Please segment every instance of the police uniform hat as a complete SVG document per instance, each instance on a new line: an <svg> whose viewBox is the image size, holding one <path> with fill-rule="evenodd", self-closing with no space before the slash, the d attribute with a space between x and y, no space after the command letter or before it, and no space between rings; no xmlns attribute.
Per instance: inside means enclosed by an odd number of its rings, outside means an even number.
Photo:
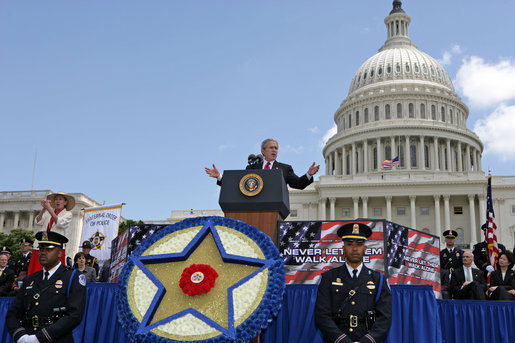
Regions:
<svg viewBox="0 0 515 343"><path fill-rule="evenodd" d="M92 246L90 241L88 240L87 240L83 242L81 246L83 248L87 248L92 249Z"/></svg>
<svg viewBox="0 0 515 343"><path fill-rule="evenodd" d="M343 241L362 241L366 240L371 236L372 232L369 226L361 223L351 222L346 224L339 228L337 232L338 236L342 238Z"/></svg>
<svg viewBox="0 0 515 343"><path fill-rule="evenodd" d="M12 255L12 252L10 248L6 246L3 246L1 251L0 253L3 254L7 254L7 253L11 255Z"/></svg>
<svg viewBox="0 0 515 343"><path fill-rule="evenodd" d="M20 243L22 246L27 245L33 246L31 245L33 245L33 241L29 238L23 238L20 241Z"/></svg>
<svg viewBox="0 0 515 343"><path fill-rule="evenodd" d="M38 246L39 248L44 247L48 248L59 247L63 247L63 244L67 243L68 239L64 236L58 233L51 231L41 231L35 234L35 236L38 241Z"/></svg>
<svg viewBox="0 0 515 343"><path fill-rule="evenodd" d="M447 230L443 232L443 236L446 238L456 238L458 236L458 232L451 229L450 229L448 230Z"/></svg>
<svg viewBox="0 0 515 343"><path fill-rule="evenodd" d="M487 223L484 223L481 227L481 228L484 232L486 230L488 226Z"/></svg>

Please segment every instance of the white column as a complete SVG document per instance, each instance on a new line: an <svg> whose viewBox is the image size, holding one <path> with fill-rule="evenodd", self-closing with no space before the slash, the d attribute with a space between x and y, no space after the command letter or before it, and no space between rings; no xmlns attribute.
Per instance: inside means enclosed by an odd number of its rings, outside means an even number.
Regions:
<svg viewBox="0 0 515 343"><path fill-rule="evenodd" d="M329 163L329 159L326 155L325 159L325 163L326 167L325 170L326 168L325 173L327 175L329 175L329 167L330 169Z"/></svg>
<svg viewBox="0 0 515 343"><path fill-rule="evenodd" d="M344 147L342 147L342 175L346 175L346 168L347 170L346 163L346 148Z"/></svg>
<svg viewBox="0 0 515 343"><path fill-rule="evenodd" d="M446 141L446 145L447 155L446 159L447 165L447 171L452 171L451 151L450 139L447 138Z"/></svg>
<svg viewBox="0 0 515 343"><path fill-rule="evenodd" d="M311 202L309 203L310 207L310 212L309 218L312 219L318 218L317 210L318 204L317 202Z"/></svg>
<svg viewBox="0 0 515 343"><path fill-rule="evenodd" d="M473 163L475 173L477 170L478 172L478 166L476 150L474 147L472 152L473 156Z"/></svg>
<svg viewBox="0 0 515 343"><path fill-rule="evenodd" d="M349 174L353 175L356 174L356 168L357 164L356 157L356 144L354 141L352 144L352 151L350 159L351 163L351 173Z"/></svg>
<svg viewBox="0 0 515 343"><path fill-rule="evenodd" d="M368 141L365 139L363 143L363 171L364 173L368 173L369 172L368 167Z"/></svg>
<svg viewBox="0 0 515 343"><path fill-rule="evenodd" d="M363 218L368 218L368 196L362 196L361 199L362 199L362 203L363 209L362 208Z"/></svg>
<svg viewBox="0 0 515 343"><path fill-rule="evenodd" d="M320 198L319 201L319 220L326 220L326 198Z"/></svg>
<svg viewBox="0 0 515 343"><path fill-rule="evenodd" d="M475 204L474 202L475 198L475 194L468 194L469 205L470 227L471 228L470 233L470 237L471 247L475 244L477 243L477 237L476 233L477 227L476 229L475 214ZM486 217L485 220L486 222Z"/></svg>
<svg viewBox="0 0 515 343"><path fill-rule="evenodd" d="M411 166L410 151L410 136L406 135L408 136L405 136L405 158L405 166L407 170L411 170Z"/></svg>
<svg viewBox="0 0 515 343"><path fill-rule="evenodd" d="M335 220L335 202L336 198L335 197L331 197L329 198L330 204L330 220Z"/></svg>
<svg viewBox="0 0 515 343"><path fill-rule="evenodd" d="M433 141L434 151L434 155L432 160L433 162L433 170L438 171L439 169L439 162L438 143L438 138L436 137L434 137L434 143Z"/></svg>
<svg viewBox="0 0 515 343"><path fill-rule="evenodd" d="M480 194L482 195L478 195L479 203L479 214L480 222L484 220L486 223L486 198L484 194ZM495 223L497 224L497 227L499 227L499 223ZM481 224L482 226L482 223Z"/></svg>
<svg viewBox="0 0 515 343"><path fill-rule="evenodd" d="M14 212L14 218L13 225L12 229L15 229L19 227L19 219L20 213L21 212L18 211Z"/></svg>
<svg viewBox="0 0 515 343"><path fill-rule="evenodd" d="M388 195L386 197L385 195L386 203L386 220L391 221L392 219L392 196Z"/></svg>
<svg viewBox="0 0 515 343"><path fill-rule="evenodd" d="M441 229L440 203L440 195L433 195L434 199L435 215L435 235L439 237L440 237L442 232Z"/></svg>
<svg viewBox="0 0 515 343"><path fill-rule="evenodd" d="M443 194L444 202L444 213L445 225L445 229L447 230L451 228L450 219L450 207L449 202L450 196L449 194L445 194L444 196Z"/></svg>
<svg viewBox="0 0 515 343"><path fill-rule="evenodd" d="M3 212L1 212L0 215L0 232L2 232L4 228L5 217L5 213Z"/></svg>
<svg viewBox="0 0 515 343"><path fill-rule="evenodd" d="M29 211L29 215L28 230L33 230L34 219L34 215L35 215L34 211Z"/></svg>
<svg viewBox="0 0 515 343"><path fill-rule="evenodd" d="M470 146L468 143L466 146L466 171L469 172L471 171L471 165L470 150Z"/></svg>
<svg viewBox="0 0 515 343"><path fill-rule="evenodd" d="M333 156L334 152L330 152L332 153L329 153L329 175L334 175L334 171Z"/></svg>
<svg viewBox="0 0 515 343"><path fill-rule="evenodd" d="M463 157L461 151L461 142L458 141L458 154L457 152L458 158L458 171L459 173L463 172Z"/></svg>
<svg viewBox="0 0 515 343"><path fill-rule="evenodd" d="M335 149L334 153L335 159L335 175L341 175L341 165L340 156L338 152L338 149Z"/></svg>
<svg viewBox="0 0 515 343"><path fill-rule="evenodd" d="M477 157L478 167L478 171L481 171L482 169L481 158L481 154L479 150L477 150Z"/></svg>
<svg viewBox="0 0 515 343"><path fill-rule="evenodd" d="M415 195L411 195L409 196L410 202L410 224L411 228L416 229L417 229L416 222L416 210L415 203L416 197Z"/></svg>
<svg viewBox="0 0 515 343"><path fill-rule="evenodd" d="M359 198L358 196L354 196L353 198L352 196L353 202L353 214L355 218L359 218L359 203L358 205Z"/></svg>
<svg viewBox="0 0 515 343"><path fill-rule="evenodd" d="M419 159L420 163L418 167L422 170L425 170L425 149L424 136L420 136L420 140Z"/></svg>
<svg viewBox="0 0 515 343"><path fill-rule="evenodd" d="M377 148L377 170L380 170L380 167L383 160L382 161L381 155L382 157L381 150L381 140L379 136L376 140Z"/></svg>

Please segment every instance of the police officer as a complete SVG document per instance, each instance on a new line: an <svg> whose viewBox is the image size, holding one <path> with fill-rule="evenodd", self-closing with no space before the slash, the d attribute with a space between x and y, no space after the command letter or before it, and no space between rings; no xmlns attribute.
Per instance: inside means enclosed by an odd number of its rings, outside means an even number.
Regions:
<svg viewBox="0 0 515 343"><path fill-rule="evenodd" d="M94 268L98 277L99 274L99 267L98 260L94 256L90 255L90 252L92 248L91 241L87 240L82 243L82 250L85 255L86 259L86 265Z"/></svg>
<svg viewBox="0 0 515 343"><path fill-rule="evenodd" d="M442 297L445 299L451 299L451 294L449 286L450 280L450 276L453 270L463 266L463 250L455 248L455 242L458 232L454 230L450 229L443 232L443 236L445 237L446 247L440 251L440 263L441 271L440 269L441 279L441 287Z"/></svg>
<svg viewBox="0 0 515 343"><path fill-rule="evenodd" d="M17 277L21 271L28 271L29 266L31 257L32 257L32 250L33 242L31 239L27 238L23 238L20 242L22 251L22 255L19 256L15 263L15 272Z"/></svg>
<svg viewBox="0 0 515 343"><path fill-rule="evenodd" d="M341 227L337 232L344 242L343 248L346 260L345 264L322 274L318 290L315 308L315 322L318 328L322 333L326 342L340 342L344 343L357 342L364 342L379 343L385 338L391 324L392 310L392 302L390 290L386 279L381 273L373 271L365 266L362 261L366 247L365 242L372 233L370 228L366 224L350 222Z"/></svg>
<svg viewBox="0 0 515 343"><path fill-rule="evenodd" d="M8 260L8 262L7 267L13 271L14 272L16 268L15 267L15 262L11 259L12 255L12 251L9 247L5 246L3 246L0 252L1 254L5 254L7 256Z"/></svg>
<svg viewBox="0 0 515 343"><path fill-rule="evenodd" d="M6 316L6 326L15 343L73 342L72 331L81 321L84 310L86 297L86 280L84 275L61 264L60 259L64 242L68 242L67 238L60 234L52 231L36 232L36 238L39 242L39 261L44 269L24 278L23 284Z"/></svg>
<svg viewBox="0 0 515 343"><path fill-rule="evenodd" d="M490 263L488 255L487 232L487 225L486 223L481 226L485 237L483 242L478 243L474 245L473 249L474 263L478 269L483 270L485 278L489 272L493 272L495 269ZM505 246L502 244L498 243L499 254L506 251Z"/></svg>

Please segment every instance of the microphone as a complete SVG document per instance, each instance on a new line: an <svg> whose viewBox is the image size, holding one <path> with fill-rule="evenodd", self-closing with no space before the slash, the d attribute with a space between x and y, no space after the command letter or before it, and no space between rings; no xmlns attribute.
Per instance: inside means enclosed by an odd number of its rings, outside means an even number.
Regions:
<svg viewBox="0 0 515 343"><path fill-rule="evenodd" d="M263 156L262 154L258 154L257 156L256 154L256 163L258 163L262 162L264 157Z"/></svg>
<svg viewBox="0 0 515 343"><path fill-rule="evenodd" d="M248 165L253 165L255 161L256 157L254 154L250 154L248 157Z"/></svg>

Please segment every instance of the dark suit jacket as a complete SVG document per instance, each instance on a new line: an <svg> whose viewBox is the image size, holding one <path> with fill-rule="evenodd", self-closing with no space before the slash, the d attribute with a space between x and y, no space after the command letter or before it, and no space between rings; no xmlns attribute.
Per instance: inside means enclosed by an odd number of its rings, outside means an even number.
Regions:
<svg viewBox="0 0 515 343"><path fill-rule="evenodd" d="M272 169L278 169L282 170L282 173L286 184L295 189L303 189L313 182L313 176L310 180L305 174L300 177L295 174L291 166L287 164L282 163L275 161L272 166ZM261 169L263 168L263 161L254 165L248 165L245 170L250 170ZM222 180L216 182L221 187Z"/></svg>
<svg viewBox="0 0 515 343"><path fill-rule="evenodd" d="M272 169L278 169L282 170L282 173L285 180L286 184L295 189L303 189L313 182L313 176L310 180L305 174L300 177L295 174L293 170L291 165L286 164L275 161L272 166ZM254 165L250 165L245 168L248 169L263 169L263 161Z"/></svg>
<svg viewBox="0 0 515 343"><path fill-rule="evenodd" d="M474 245L473 250L474 262L477 267L478 268L484 271L485 271L487 266L491 264L490 263L488 256L488 248L487 243L488 242L484 241ZM504 245L499 243L498 242L498 247L499 253L504 252L506 250Z"/></svg>
<svg viewBox="0 0 515 343"><path fill-rule="evenodd" d="M454 295L458 292L465 281L465 276L463 267L453 270L451 276L450 287L451 291ZM475 281L481 285L486 289L486 283L482 272L476 268L472 268L473 281Z"/></svg>
<svg viewBox="0 0 515 343"><path fill-rule="evenodd" d="M1 277L0 275L0 296L9 296L10 294L11 288L14 281L14 271L7 267L3 270Z"/></svg>
<svg viewBox="0 0 515 343"><path fill-rule="evenodd" d="M490 286L501 286L507 290L515 289L515 271L511 270L506 271L506 275L504 280L502 280L502 274L500 269L497 269L490 274Z"/></svg>

